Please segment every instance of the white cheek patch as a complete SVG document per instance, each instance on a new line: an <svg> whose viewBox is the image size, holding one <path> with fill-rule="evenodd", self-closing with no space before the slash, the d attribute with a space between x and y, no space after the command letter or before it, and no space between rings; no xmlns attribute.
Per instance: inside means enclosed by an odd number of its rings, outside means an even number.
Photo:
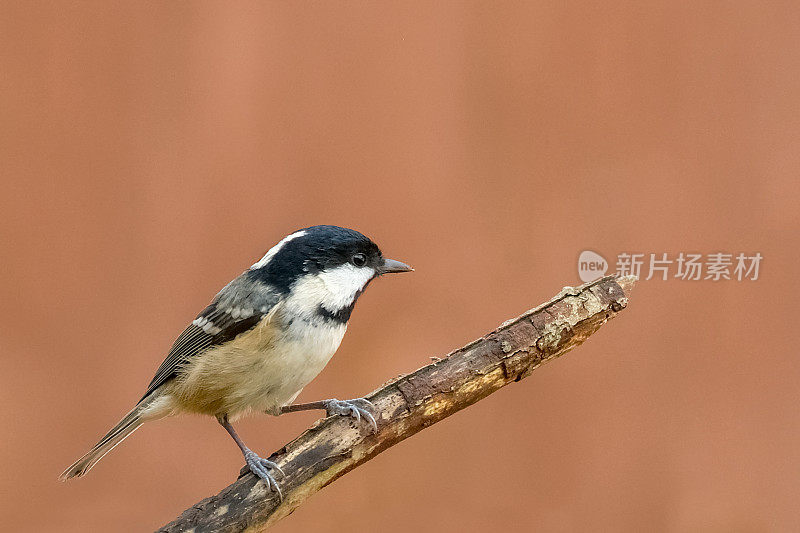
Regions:
<svg viewBox="0 0 800 533"><path fill-rule="evenodd" d="M303 276L296 281L291 290L291 303L299 310L309 313L314 313L320 305L329 311L335 312L351 305L358 294L375 274L375 270L367 267L356 267L350 263L335 268L310 275Z"/></svg>
<svg viewBox="0 0 800 533"><path fill-rule="evenodd" d="M375 270L368 267L357 267L348 263L333 269L321 272L319 276L330 295L328 302L323 306L330 310L334 311L348 306L353 303L357 293L363 289L369 281L375 274Z"/></svg>
<svg viewBox="0 0 800 533"><path fill-rule="evenodd" d="M292 240L303 236L307 233L304 229L287 236L269 250L267 252L261 259L250 267L250 271L261 268L267 265L271 260L280 250L284 245Z"/></svg>

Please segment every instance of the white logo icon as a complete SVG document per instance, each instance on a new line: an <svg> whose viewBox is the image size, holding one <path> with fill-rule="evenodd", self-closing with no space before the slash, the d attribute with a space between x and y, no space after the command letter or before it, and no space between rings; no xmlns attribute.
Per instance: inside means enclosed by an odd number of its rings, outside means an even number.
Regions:
<svg viewBox="0 0 800 533"><path fill-rule="evenodd" d="M585 250L580 253L578 260L578 270L580 279L584 282L592 281L603 276L606 272L608 268L608 262L602 256L595 252L589 250Z"/></svg>

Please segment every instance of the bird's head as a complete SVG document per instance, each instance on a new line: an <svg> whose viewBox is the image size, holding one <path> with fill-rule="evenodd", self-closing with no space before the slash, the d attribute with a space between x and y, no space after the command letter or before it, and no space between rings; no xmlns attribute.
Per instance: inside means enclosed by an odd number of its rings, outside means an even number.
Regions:
<svg viewBox="0 0 800 533"><path fill-rule="evenodd" d="M311 313L340 322L347 322L356 300L372 279L384 274L413 271L411 267L399 261L384 258L378 246L367 237L357 231L336 226L320 225L303 229L288 235L266 253L264 257L250 268L250 274L267 283L275 290L283 295L298 312Z"/></svg>

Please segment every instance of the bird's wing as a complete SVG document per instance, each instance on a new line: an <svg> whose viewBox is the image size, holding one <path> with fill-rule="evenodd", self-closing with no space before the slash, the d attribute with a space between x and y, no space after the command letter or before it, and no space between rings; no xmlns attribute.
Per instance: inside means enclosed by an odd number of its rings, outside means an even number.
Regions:
<svg viewBox="0 0 800 533"><path fill-rule="evenodd" d="M274 308L280 299L276 294L251 282L243 275L236 279L226 286L183 332L176 340L151 381L142 399L144 399L159 387L177 375L181 368L194 356L214 346L218 346L255 327Z"/></svg>

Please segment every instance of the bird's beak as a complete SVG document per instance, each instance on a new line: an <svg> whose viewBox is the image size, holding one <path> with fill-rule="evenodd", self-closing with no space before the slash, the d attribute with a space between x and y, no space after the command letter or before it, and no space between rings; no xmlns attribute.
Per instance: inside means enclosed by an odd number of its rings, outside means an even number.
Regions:
<svg viewBox="0 0 800 533"><path fill-rule="evenodd" d="M406 264L396 260L390 259L384 259L384 263L379 269L379 274L394 273L409 272L414 270L413 268Z"/></svg>

